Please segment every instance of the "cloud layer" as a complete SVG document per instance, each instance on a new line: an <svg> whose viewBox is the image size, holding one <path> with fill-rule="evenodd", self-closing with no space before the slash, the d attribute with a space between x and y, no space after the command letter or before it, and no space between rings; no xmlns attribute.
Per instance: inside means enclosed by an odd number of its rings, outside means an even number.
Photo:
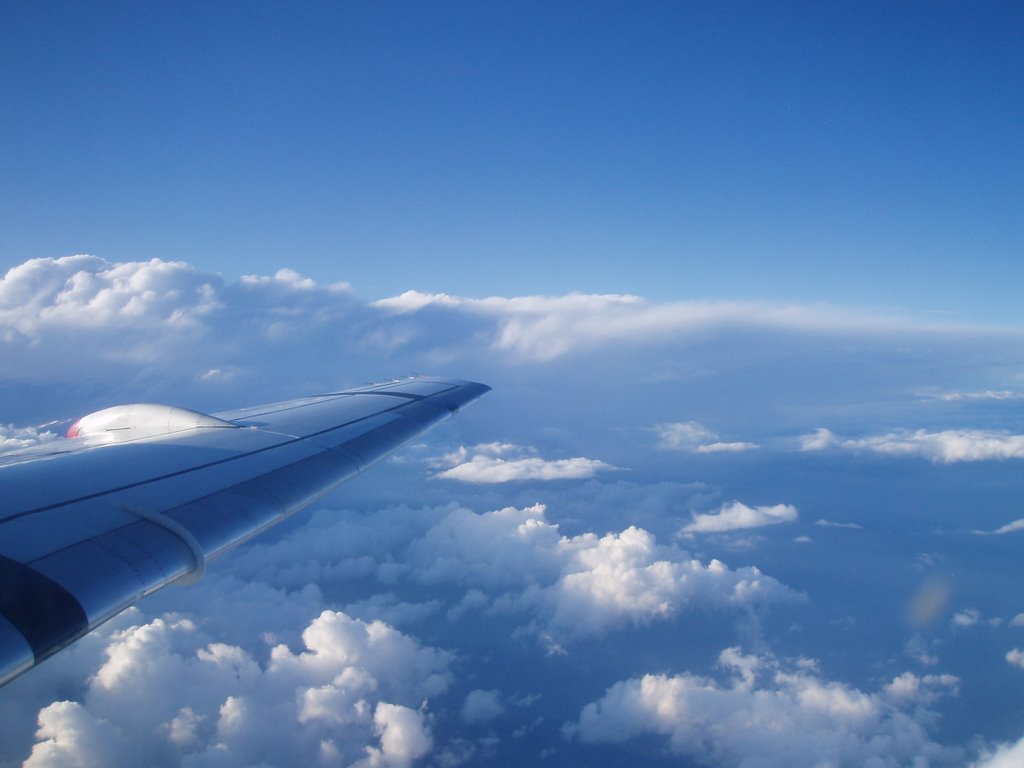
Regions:
<svg viewBox="0 0 1024 768"><path fill-rule="evenodd" d="M945 464L972 461L999 460L1024 458L1024 435L991 430L946 430L935 432L924 430L893 432L882 435L853 439L839 437L826 429L822 428L802 439L802 449L807 451L837 448L854 451L862 451L893 456L914 456Z"/></svg>
<svg viewBox="0 0 1024 768"><path fill-rule="evenodd" d="M406 315L432 309L469 314L497 320L499 329L494 345L521 358L537 361L552 360L574 349L639 340L648 342L695 333L717 327L756 327L804 331L847 331L874 332L911 325L903 321L824 306L774 305L756 302L716 301L696 301L653 304L633 295L586 295L471 298L408 291L399 296L379 300L373 305L395 314Z"/></svg>
<svg viewBox="0 0 1024 768"><path fill-rule="evenodd" d="M0 397L4 422L37 423L122 401L168 402L213 411L417 372L462 375L496 385L488 400L345 488L323 508L216 563L198 587L162 592L0 692L0 764L124 764L142 753L153 766L328 764L351 765L581 763L598 742L611 760L677 763L680 755L752 767L761 756L851 763L927 755L933 765L1012 760L1020 745L985 741L986 734L1013 734L1012 708L989 706L1014 697L1019 623L985 617L1019 615L1013 594L991 588L1015 568L1013 506L1021 496L1011 465L983 459L1017 459L1024 423L1016 413L1020 333L921 324L865 312L741 302L651 302L625 294L473 299L415 292L377 302L361 301L346 284L321 285L293 270L229 280L186 264L154 260L119 264L78 256L28 261L0 279ZM1006 687L981 693L966 673L960 702L946 665L955 644L959 667ZM0 446L15 447L53 438L46 427L0 427ZM1004 536L975 536L965 529L962 499L970 499L970 526ZM727 736L703 711L745 726ZM919 458L891 473L878 456ZM908 655L933 675L904 673ZM793 502L757 506L735 498Z"/></svg>

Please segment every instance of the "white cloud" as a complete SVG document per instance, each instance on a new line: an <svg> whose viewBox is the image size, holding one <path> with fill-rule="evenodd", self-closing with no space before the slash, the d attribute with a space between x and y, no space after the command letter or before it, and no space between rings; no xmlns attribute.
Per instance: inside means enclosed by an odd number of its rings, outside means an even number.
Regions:
<svg viewBox="0 0 1024 768"><path fill-rule="evenodd" d="M1024 393L1018 391L1006 390L986 390L978 392L950 392L937 395L938 399L948 401L971 400L1009 400L1024 399Z"/></svg>
<svg viewBox="0 0 1024 768"><path fill-rule="evenodd" d="M203 274L183 262L164 262L158 259L142 262L113 264L92 256L71 256L55 259L33 259L11 269L0 281L0 336L10 341L15 333L36 340L45 329L118 328L136 328L140 325L156 324L183 327L194 325L220 306L217 296L221 281L214 276Z"/></svg>
<svg viewBox="0 0 1024 768"><path fill-rule="evenodd" d="M74 665L59 690L81 690L71 718L54 719L58 701L25 699L17 705L50 718L32 757L39 766L59 744L66 755L84 727L105 755L146 754L153 765L342 764L403 765L433 750L432 718L421 703L440 701L442 710L485 724L501 713L523 724L516 697L506 700L494 689L481 689L447 708L443 698L451 685L454 654L428 646L372 617L376 615L412 622L434 620L458 637L467 621L507 621L550 652L588 636L669 619L693 609L747 609L800 600L800 596L754 568L731 569L718 561L700 562L677 548L658 545L651 533L632 526L618 533L567 536L546 519L543 507L508 508L481 515L452 506L432 510L387 510L359 519L322 510L311 523L271 543L249 547L231 557L226 572L212 571L198 587L158 595L142 607L167 602L190 612L147 619L134 608L32 674ZM350 596L353 583L376 577L394 589L433 597L425 603L407 601L390 592L349 603L362 619L325 607L324 589ZM435 751L438 761L454 764L464 751L448 740ZM289 593L246 578L270 578L297 586ZM473 755L491 754L494 746L474 741ZM13 742L4 749L28 754L30 745Z"/></svg>
<svg viewBox="0 0 1024 768"><path fill-rule="evenodd" d="M469 723L479 723L492 720L504 714L505 709L501 702L501 696L498 690L485 690L477 689L472 691L467 695L462 707L461 714L463 720Z"/></svg>
<svg viewBox="0 0 1024 768"><path fill-rule="evenodd" d="M50 705L39 712L39 728L36 735L38 740L29 757L23 764L25 768L47 768L60 766L69 768L114 765L126 765L131 763L132 754L120 740L118 731L107 721L93 716L78 702L60 701Z"/></svg>
<svg viewBox="0 0 1024 768"><path fill-rule="evenodd" d="M34 766L66 765L69 754L96 755L82 765L129 764L133 755L145 753L153 764L314 764L323 748L350 763L362 754L365 765L406 766L429 750L433 741L419 704L444 693L450 683L452 654L426 647L380 621L364 622L327 609L310 622L302 634L303 651L295 652L282 643L261 651L213 640L191 620L168 616L108 633L104 661L89 679L83 702L55 702L41 710L39 735L28 764ZM247 613L250 640L258 636L262 613Z"/></svg>
<svg viewBox="0 0 1024 768"><path fill-rule="evenodd" d="M397 768L410 765L413 761L427 753L432 745L432 738L429 730L425 725L422 713L403 706L381 702L377 704L374 716L374 729L380 740L380 747L366 746L367 757L355 764L354 768L368 768L380 766L393 766Z"/></svg>
<svg viewBox="0 0 1024 768"><path fill-rule="evenodd" d="M474 483L500 483L521 480L545 480L582 479L592 477L599 472L613 468L601 461L577 457L569 459L547 460L536 457L528 457L507 460L497 457L475 456L467 462L438 473L435 477Z"/></svg>
<svg viewBox="0 0 1024 768"><path fill-rule="evenodd" d="M837 437L830 430L823 428L819 428L814 433L802 436L800 439L801 445L801 450L806 451L823 450L831 447L835 445L839 442Z"/></svg>
<svg viewBox="0 0 1024 768"><path fill-rule="evenodd" d="M734 501L722 506L717 512L708 514L693 514L693 521L680 530L685 533L700 533L721 532L765 526L795 521L799 517L796 508L791 505L780 504L771 506L750 507L738 501Z"/></svg>
<svg viewBox="0 0 1024 768"><path fill-rule="evenodd" d="M880 336L846 334L841 354L829 335L798 337L790 331L850 329L824 309L818 319L797 311L790 323L757 312L770 306L646 302L634 297L504 298L482 305L420 294L419 306L428 311L399 313L358 302L345 285L323 286L291 270L232 281L183 264L152 262L113 264L92 257L39 261L1 279L0 377L74 383L26 398L14 382L4 402L16 413L23 403L58 406L26 419L81 415L75 402L96 396L150 398L159 386L187 404L196 391L222 408L349 384L406 371L461 374L496 384L505 404L525 402L526 420L513 408L480 411L492 427L474 433L478 414L453 425L467 446L433 469L461 471L476 478L589 477L591 481L547 486L552 514L526 506L535 486L478 484L458 488L475 508L498 511L476 515L449 503L454 484L405 482L423 468L411 459L398 468L400 483L374 474L344 489L351 508L320 511L313 522L234 553L192 589L156 595L127 624L108 625L17 681L0 696L0 764L29 754L33 719L40 715L40 741L34 760L61 746L62 758L85 749L89 737L99 761L122 764L144 753L154 766L487 761L489 746L448 737L460 722L465 690L506 688L507 679L486 676L484 663L496 667L539 650L522 638L536 639L549 650L584 655L590 681L607 685L608 651L622 644L580 641L626 628L637 642L650 643L660 671L687 662L712 622L744 621L767 606L801 599L797 593L755 568L733 568L666 543L683 509L713 510L724 487L689 486L656 475L670 460L655 454L653 431L638 445L635 485L593 455L633 466L628 437L686 403L695 432L678 431L674 447L695 452L753 450L700 424L740 423L732 409L746 408L752 436L763 434L765 413L789 420L778 428L794 435L815 425L837 398L837 374L811 354L789 355L829 347L827 355L845 354L849 347L863 379L885 381L842 402L889 403L891 392L919 391L921 368L892 366L875 355L882 344L897 344ZM461 639L502 631L514 654L495 642L494 660ZM695 643L658 650L658 640L692 618ZM322 616L344 616L315 650L302 637ZM511 696L498 699L506 709L501 725L529 733ZM527 446L474 444L483 434L549 447L542 456ZM707 546L753 545L757 537L732 533ZM372 650L397 659L392 676L366 656ZM35 432L0 429L0 440L35 441ZM554 713L558 702L534 676L527 684L546 693L545 708ZM803 394L822 394L808 408L761 408L776 404L803 405ZM800 557L820 557L827 544L802 549ZM571 352L599 350L590 357L556 362ZM887 651L863 650L865 668ZM537 661L564 669L583 659ZM961 342L940 341L942 359ZM172 606L180 615L164 615L148 606ZM744 488L763 481L762 471L743 480ZM923 641L918 659L936 664ZM890 696L913 686L907 680L893 686ZM813 365L827 381L802 375ZM749 550L734 565L758 562ZM843 437L816 435L842 448ZM326 649L345 646L346 660ZM769 697L777 686L753 686Z"/></svg>
<svg viewBox="0 0 1024 768"><path fill-rule="evenodd" d="M974 608L965 608L955 612L951 620L951 625L958 628L965 629L971 627L983 625L993 627L1001 626L1005 621L1000 617L984 618L980 611Z"/></svg>
<svg viewBox="0 0 1024 768"><path fill-rule="evenodd" d="M634 526L602 536L590 533L569 537L560 534L558 526L547 522L543 505L522 509L508 508L479 515L460 509L450 513L410 547L408 559L416 578L430 583L453 582L485 591L492 599L489 610L533 613L538 631L556 641L603 633L617 627L673 617L690 606L738 606L801 600L799 595L753 567L732 570L716 559L704 564L677 548L658 545L652 534Z"/></svg>
<svg viewBox="0 0 1024 768"><path fill-rule="evenodd" d="M499 323L493 346L527 360L540 361L551 360L575 349L626 341L647 343L690 334L715 327L770 328L793 330L878 332L895 327L912 328L913 324L884 317L823 306L777 305L755 302L721 301L697 301L654 304L632 295L588 295L501 297L477 299L409 291L401 295L373 302L380 309L400 315L418 312L429 307L490 318Z"/></svg>
<svg viewBox="0 0 1024 768"><path fill-rule="evenodd" d="M203 272L186 263L160 261L112 263L93 256L72 256L55 259L33 259L9 270L0 281L0 375L41 378L109 375L119 381L126 372L108 370L112 363L133 367L145 366L174 371L177 376L191 368L194 380L221 384L233 377L220 373L251 365L252 350L299 337L307 340L300 348L331 349L316 338L316 331L351 313L354 303L344 283L323 287L289 269L280 270L272 277L248 276L227 285L219 275ZM351 331L334 337L345 346L356 347L357 333Z"/></svg>
<svg viewBox="0 0 1024 768"><path fill-rule="evenodd" d="M1024 669L1024 651L1014 648L1006 654L1006 660L1012 665Z"/></svg>
<svg viewBox="0 0 1024 768"><path fill-rule="evenodd" d="M566 459L547 460L534 456L524 455L532 450L509 444L490 443L475 446L471 449L461 448L439 460L453 465L435 474L435 478L450 479L471 483L500 483L524 480L543 480L584 479L592 477L600 472L616 469L610 465L599 460L577 457Z"/></svg>
<svg viewBox="0 0 1024 768"><path fill-rule="evenodd" d="M687 673L675 676L650 674L616 683L600 699L587 705L567 731L585 743L620 743L648 734L665 737L671 752L715 766L787 765L792 766L850 765L899 766L912 764L957 765L962 757L957 751L934 742L927 733L932 717L923 707L943 695L955 694L958 680L951 676L900 675L878 693L866 693L838 682L822 679L811 664L799 664L789 670L771 656L743 656L737 649L726 649L718 662L732 677L724 683Z"/></svg>
<svg viewBox="0 0 1024 768"><path fill-rule="evenodd" d="M975 530L974 533L981 535L1003 535L1016 532L1024 529L1024 518L1009 523L991 531L987 531Z"/></svg>
<svg viewBox="0 0 1024 768"><path fill-rule="evenodd" d="M984 753L979 760L970 764L971 768L1018 768L1024 764L1024 737L1020 741L1013 743L1006 743L998 745L995 749Z"/></svg>
<svg viewBox="0 0 1024 768"><path fill-rule="evenodd" d="M960 678L948 674L919 676L910 672L903 672L884 687L884 692L890 700L900 703L929 705L946 696L959 694Z"/></svg>
<svg viewBox="0 0 1024 768"><path fill-rule="evenodd" d="M892 432L882 435L853 439L840 438L828 430L820 429L814 433L801 438L802 450L822 450L835 447L855 451L864 451L893 456L912 456L929 459L935 463L947 463L1024 458L1024 436L993 430L947 430L936 432L924 430Z"/></svg>
<svg viewBox="0 0 1024 768"><path fill-rule="evenodd" d="M20 427L0 424L0 451L15 450L51 441L57 438L57 434L42 427Z"/></svg>
<svg viewBox="0 0 1024 768"><path fill-rule="evenodd" d="M739 452L755 449L759 447L756 443L748 442L725 442L718 440L718 435L696 421L665 423L655 425L654 430L659 438L658 447L667 450L680 450L699 453Z"/></svg>
<svg viewBox="0 0 1024 768"><path fill-rule="evenodd" d="M931 653L929 645L920 634L916 633L909 638L904 647L904 653L909 657L926 667L931 667L936 666L939 662L939 658Z"/></svg>
<svg viewBox="0 0 1024 768"><path fill-rule="evenodd" d="M812 524L819 527L859 530L863 528L860 524L832 521L823 519L819 519Z"/></svg>
<svg viewBox="0 0 1024 768"><path fill-rule="evenodd" d="M318 289L316 282L309 278L304 278L295 270L288 268L284 268L277 271L274 276L245 275L238 280L242 286L250 287L257 286L263 287L272 286L287 290L310 291ZM326 290L335 293L347 293L351 291L351 286L345 282L339 282L325 286Z"/></svg>
<svg viewBox="0 0 1024 768"><path fill-rule="evenodd" d="M976 625L981 619L981 614L977 609L969 608L965 608L955 613L951 620L951 624L956 627L965 628Z"/></svg>
<svg viewBox="0 0 1024 768"><path fill-rule="evenodd" d="M714 442L699 446L696 450L699 453L719 453L724 452L728 453L748 451L759 448L758 444L750 442Z"/></svg>
<svg viewBox="0 0 1024 768"><path fill-rule="evenodd" d="M1013 618L1010 623L1013 626L1024 626L1024 613L1017 613Z"/></svg>

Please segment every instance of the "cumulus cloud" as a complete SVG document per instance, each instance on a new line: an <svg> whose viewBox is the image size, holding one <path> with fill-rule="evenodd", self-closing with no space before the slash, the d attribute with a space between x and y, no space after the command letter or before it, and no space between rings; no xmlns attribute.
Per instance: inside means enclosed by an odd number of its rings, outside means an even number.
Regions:
<svg viewBox="0 0 1024 768"><path fill-rule="evenodd" d="M53 259L33 259L13 268L0 278L0 344L5 352L0 358L0 374L11 376L95 375L105 364L144 365L172 368L199 366L194 378L209 382L224 380L226 362L244 362L253 346L314 335L314 330L349 314L353 303L345 284L321 286L289 269L280 270L273 276L247 276L227 285L219 275L201 271L186 263L157 260L113 263L97 257L80 255ZM343 344L355 347L356 341L351 332L342 337Z"/></svg>
<svg viewBox="0 0 1024 768"><path fill-rule="evenodd" d="M718 439L718 435L697 422L687 422L663 423L655 426L654 430L659 438L658 447L667 450L680 450L699 453L740 452L755 449L759 447L756 443L748 442L723 442Z"/></svg>
<svg viewBox="0 0 1024 768"><path fill-rule="evenodd" d="M968 607L955 612L951 620L951 625L957 628L964 629L975 626L984 625L995 627L1001 626L1005 621L1000 617L984 618L979 610Z"/></svg>
<svg viewBox="0 0 1024 768"><path fill-rule="evenodd" d="M600 472L616 469L610 465L599 460L577 457L566 459L547 460L536 456L528 455L532 450L509 444L489 443L475 446L470 450L464 447L439 459L436 463L447 463L452 466L435 474L435 478L450 479L471 483L501 483L523 480L545 480L584 479L592 477Z"/></svg>
<svg viewBox="0 0 1024 768"><path fill-rule="evenodd" d="M976 625L981 619L981 614L977 609L969 608L965 608L955 613L951 620L951 625L958 627L965 628Z"/></svg>
<svg viewBox="0 0 1024 768"><path fill-rule="evenodd" d="M422 713L403 706L381 702L376 707L374 714L374 730L380 741L380 747L366 746L367 757L355 764L355 768L368 768L380 766L407 766L430 750L433 742L429 730L425 726Z"/></svg>
<svg viewBox="0 0 1024 768"><path fill-rule="evenodd" d="M673 753L716 766L786 765L791 766L848 765L899 766L925 761L930 765L959 765L963 755L932 740L927 730L932 716L923 708L942 695L955 695L959 680L949 675L920 677L906 672L877 692L870 693L820 677L813 662L784 665L770 656L745 655L731 647L720 654L719 664L730 676L725 682L686 673L680 675L650 674L616 683L600 699L587 705L567 731L582 742L597 744L620 743L646 735L662 736Z"/></svg>
<svg viewBox="0 0 1024 768"><path fill-rule="evenodd" d="M1024 669L1024 651L1014 648L1006 654L1006 660L1012 665Z"/></svg>
<svg viewBox="0 0 1024 768"><path fill-rule="evenodd" d="M0 281L0 336L9 342L16 334L35 340L45 329L116 328L133 328L141 324L180 326L195 325L199 319L218 308L217 293L221 283L217 277L202 274L184 262L166 262L156 259L146 262L113 264L92 256L79 255L53 259L33 259L9 270Z"/></svg>
<svg viewBox="0 0 1024 768"><path fill-rule="evenodd" d="M58 689L81 691L74 702L50 699L35 705L41 727L30 765L51 765L82 743L94 744L97 756L146 754L153 765L319 764L406 765L431 753L439 764L457 764L460 754L489 755L495 747L476 741L463 750L458 739L436 740L433 713L446 710L462 724L488 723L499 716L522 719L535 698L508 696L495 687L480 686L460 701L444 703L453 682L454 653L427 645L380 619L417 623L435 637L440 623L455 638L469 621L504 622L506 634L535 639L537 653L555 653L586 637L672 619L690 610L732 609L744 616L752 609L801 601L801 596L753 567L731 569L717 560L702 562L633 525L617 533L564 535L541 506L501 509L481 515L452 505L432 510L387 510L358 519L323 511L310 524L276 540L235 553L225 573L215 569L195 588L157 595L141 608L168 602L181 612L150 617L134 608L33 674L73 661L74 671ZM350 611L329 608L325 590L346 597ZM372 591L370 598L351 600L354 582ZM267 579L295 586L290 592L248 579ZM432 599L412 601L401 595L426 594Z"/></svg>
<svg viewBox="0 0 1024 768"><path fill-rule="evenodd" d="M106 641L105 660L89 680L83 702L58 701L40 710L38 739L26 764L33 766L127 764L130 755L146 753L153 764L315 764L324 749L349 764L361 756L363 765L406 766L429 750L433 741L419 704L446 691L451 679L449 653L425 646L380 621L364 622L327 609L310 622L302 634L302 650L295 652L282 643L269 648L262 661L244 648L212 639L194 621L169 615L111 632ZM247 615L250 627L261 614Z"/></svg>
<svg viewBox="0 0 1024 768"><path fill-rule="evenodd" d="M770 506L750 507L738 501L734 501L724 505L715 513L693 514L693 521L680 529L684 533L703 533L722 532L766 526L795 521L799 517L796 508L791 505L781 504Z"/></svg>
<svg viewBox="0 0 1024 768"><path fill-rule="evenodd" d="M535 631L556 641L601 633L617 627L673 617L691 606L739 607L801 600L799 595L752 566L733 570L716 559L704 564L680 549L659 545L652 534L634 526L602 536L591 533L568 537L561 534L558 525L547 522L542 504L523 509L508 508L480 515L464 510L452 511L409 548L409 562L417 579L429 582L457 582L481 590L491 598L489 611L533 613Z"/></svg>
<svg viewBox="0 0 1024 768"><path fill-rule="evenodd" d="M20 427L0 424L0 452L19 449L51 441L60 437L57 433L48 430L44 427Z"/></svg>
<svg viewBox="0 0 1024 768"><path fill-rule="evenodd" d="M31 754L23 764L27 768L46 768L52 766L80 767L130 764L133 755L120 738L120 733L107 721L96 717L79 703L70 701L59 701L40 711L38 721L37 742Z"/></svg>
<svg viewBox="0 0 1024 768"><path fill-rule="evenodd" d="M854 451L864 451L893 456L914 456L945 464L967 461L998 460L1024 458L1024 436L1003 431L987 430L947 430L935 432L924 430L892 432L882 435L853 439L842 438L826 429L818 429L815 433L802 437L801 442L802 450L808 451L838 448Z"/></svg>
<svg viewBox="0 0 1024 768"><path fill-rule="evenodd" d="M970 764L971 768L1017 768L1024 763L1024 737L1017 742L1000 744L993 750L987 750L981 755L980 759Z"/></svg>

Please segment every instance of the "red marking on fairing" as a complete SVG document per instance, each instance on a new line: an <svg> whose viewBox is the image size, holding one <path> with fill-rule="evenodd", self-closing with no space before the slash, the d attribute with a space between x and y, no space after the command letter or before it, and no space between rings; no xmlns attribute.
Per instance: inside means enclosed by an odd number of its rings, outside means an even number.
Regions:
<svg viewBox="0 0 1024 768"><path fill-rule="evenodd" d="M79 437L79 429L80 419L71 425L68 429L66 436L69 438L74 438Z"/></svg>

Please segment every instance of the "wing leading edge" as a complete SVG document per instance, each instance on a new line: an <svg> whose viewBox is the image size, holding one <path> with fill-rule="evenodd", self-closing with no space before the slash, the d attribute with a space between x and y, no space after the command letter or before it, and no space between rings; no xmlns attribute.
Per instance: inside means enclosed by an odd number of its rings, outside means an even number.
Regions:
<svg viewBox="0 0 1024 768"><path fill-rule="evenodd" d="M210 561L288 517L490 390L489 386L467 381L419 377L377 385L222 413L155 435L151 425L134 431L116 418L103 421L120 425L82 438L64 440L0 457L0 683L4 684L152 592L171 583L198 580ZM136 413L153 413L155 406L129 406Z"/></svg>

